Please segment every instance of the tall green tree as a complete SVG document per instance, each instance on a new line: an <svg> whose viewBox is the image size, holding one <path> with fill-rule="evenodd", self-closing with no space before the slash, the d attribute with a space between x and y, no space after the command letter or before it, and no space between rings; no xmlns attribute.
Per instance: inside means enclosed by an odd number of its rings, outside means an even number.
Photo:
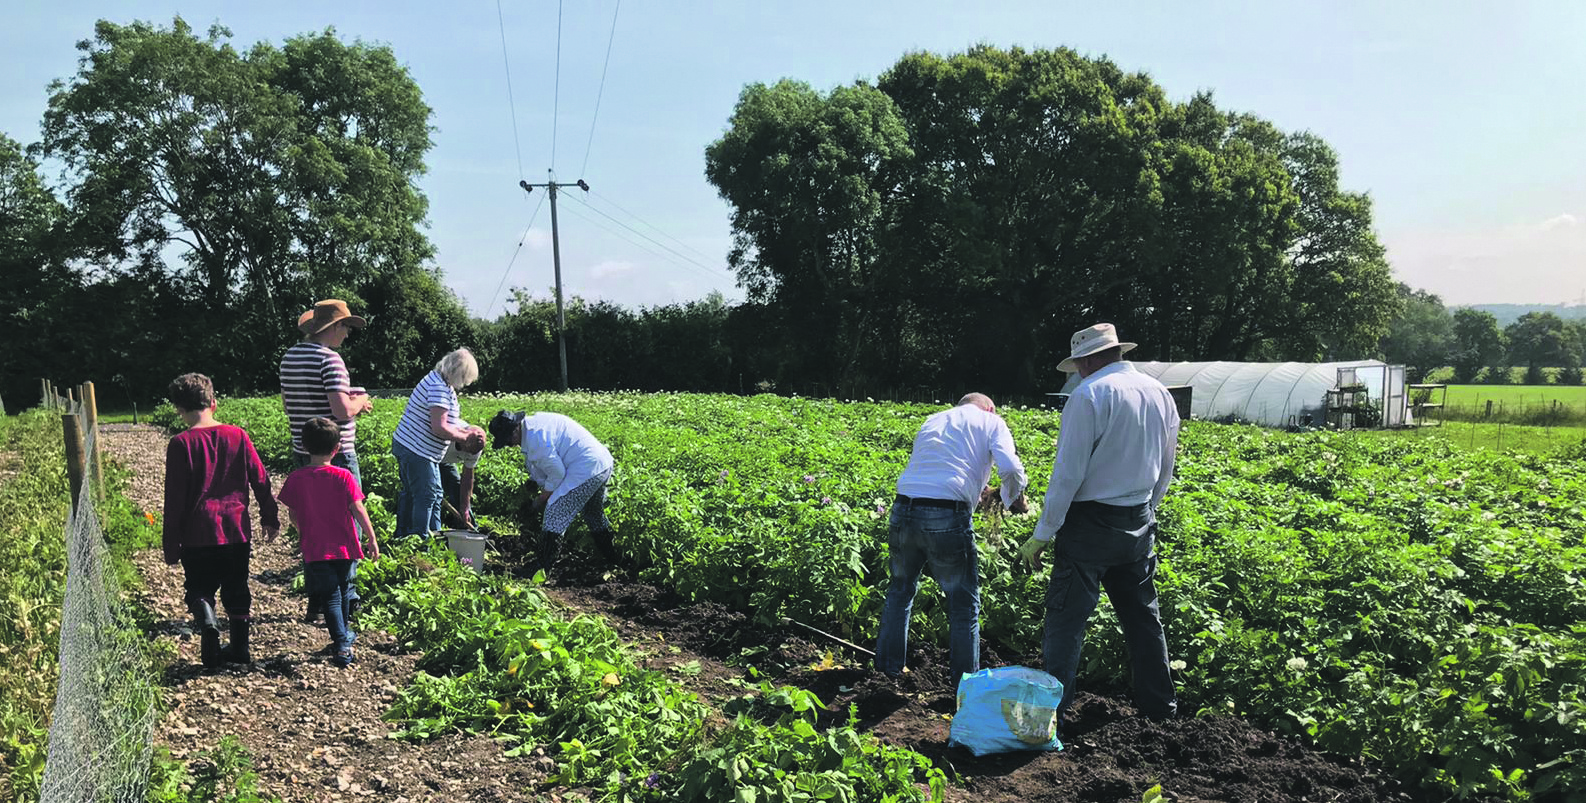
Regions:
<svg viewBox="0 0 1586 803"><path fill-rule="evenodd" d="M1028 51L981 46L953 56L909 53L876 81L899 124L857 129L887 133L885 144L844 134L887 115L858 113L849 98L864 98L866 86L844 87L827 97L798 83L746 88L725 135L707 150L707 175L734 209L734 266L764 321L779 321L804 351L785 355L780 377L813 380L819 370L884 388L918 383L1028 392L1062 381L1055 372L1073 330L1102 319L1117 323L1149 359L1231 359L1363 356L1373 350L1401 305L1371 226L1369 198L1339 189L1336 155L1313 135L1287 134L1254 115L1220 111L1205 93L1174 104L1149 77L1065 49ZM843 264L863 266L846 294L831 292L832 254L862 255ZM865 108L886 110L879 98Z"/></svg>
<svg viewBox="0 0 1586 803"><path fill-rule="evenodd" d="M1282 146L1282 157L1300 201L1294 237L1288 245L1293 281L1291 296L1285 304L1286 322L1278 329L1279 355L1292 360L1345 359L1362 357L1370 353L1389 328L1402 304L1384 249L1373 232L1371 199L1366 194L1346 191L1339 184L1337 152L1310 131L1288 135Z"/></svg>
<svg viewBox="0 0 1586 803"><path fill-rule="evenodd" d="M243 52L229 45L229 32L216 24L201 38L178 16L168 28L98 22L92 39L79 43L82 56L76 76L52 84L40 151L65 163L68 179L69 235L91 262L122 277L157 267L173 291L192 300L191 342L172 344L234 368L240 387L257 388L273 385L274 357L294 336L294 315L332 288L362 286L421 268L434 252L421 230L427 203L415 186L430 142L429 110L412 78L387 47L342 42L332 31L290 38L281 48L262 42Z"/></svg>
<svg viewBox="0 0 1586 803"><path fill-rule="evenodd" d="M1412 381L1417 381L1429 371L1448 364L1456 346L1454 319L1447 310L1440 297L1427 291L1414 289L1400 283L1397 291L1403 303L1402 310L1389 326L1388 333L1379 344L1383 359L1390 363L1404 364L1408 368Z"/></svg>
<svg viewBox="0 0 1586 803"><path fill-rule="evenodd" d="M1507 345L1503 332L1499 327L1495 316L1489 312L1464 307L1453 312L1454 349L1451 357L1455 382L1468 383L1475 381L1482 368L1499 366L1503 361Z"/></svg>
<svg viewBox="0 0 1586 803"><path fill-rule="evenodd" d="M882 321L894 307L884 291L895 285L896 264L886 261L887 197L895 192L911 154L903 125L890 98L864 83L839 87L824 95L795 80L770 85L752 84L742 91L727 134L706 149L706 176L731 205L734 242L728 261L752 302L776 303L805 324L795 334L802 346L797 372L827 371L838 377L851 377L859 368L859 348L871 333L886 328Z"/></svg>
<svg viewBox="0 0 1586 803"><path fill-rule="evenodd" d="M54 361L50 345L61 341L75 328L58 314L61 296L79 282L76 274L66 268L52 232L62 219L62 206L41 177L38 163L14 140L0 133L0 274L6 278L0 282L0 393L13 411L36 398L37 381L41 378L69 381L52 373Z"/></svg>
<svg viewBox="0 0 1586 803"><path fill-rule="evenodd" d="M1542 367L1579 367L1580 359L1574 335L1559 316L1550 312L1532 312L1524 315L1505 329L1508 346L1509 360L1513 365L1527 365L1526 384L1541 384L1545 382Z"/></svg>

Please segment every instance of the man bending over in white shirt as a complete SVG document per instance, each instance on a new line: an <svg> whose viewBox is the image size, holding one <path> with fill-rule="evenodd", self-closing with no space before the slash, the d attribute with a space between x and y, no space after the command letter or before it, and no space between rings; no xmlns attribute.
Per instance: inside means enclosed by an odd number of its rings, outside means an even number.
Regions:
<svg viewBox="0 0 1586 803"><path fill-rule="evenodd" d="M998 469L1003 503L1014 513L1024 512L1027 479L1006 423L996 414L992 399L978 392L965 395L954 408L929 416L916 435L910 461L900 477L889 523L890 577L877 643L877 669L893 677L899 676L904 669L912 605L923 568L928 563L948 602L950 660L955 684L961 674L977 672L979 664L980 607L978 553L970 516L988 480L993 462Z"/></svg>

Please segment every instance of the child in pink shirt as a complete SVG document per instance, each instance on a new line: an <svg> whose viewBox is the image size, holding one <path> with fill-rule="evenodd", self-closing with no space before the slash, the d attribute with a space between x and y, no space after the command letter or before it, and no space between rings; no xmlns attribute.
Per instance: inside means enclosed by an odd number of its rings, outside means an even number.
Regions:
<svg viewBox="0 0 1586 803"><path fill-rule="evenodd" d="M185 600L197 623L201 640L201 661L205 667L217 667L221 662L250 663L251 594L248 584L251 549L251 525L248 509L250 488L258 504L266 541L274 538L279 527L278 510L265 469L245 430L215 421L216 397L211 380L203 374L189 373L172 380L166 393L189 428L169 440L166 457L163 540L164 560L169 564L182 563L185 577ZM217 589L230 619L231 643L222 649L215 607Z"/></svg>
<svg viewBox="0 0 1586 803"><path fill-rule="evenodd" d="M308 464L289 475L278 497L280 502L289 508L291 522L300 534L305 577L310 597L310 608L324 607L334 664L344 668L354 661L351 647L355 638L347 622L352 600L349 596L356 561L366 556L357 534L360 528L369 536L369 558L379 558L378 543L356 477L346 469L330 464L340 447L340 428L328 418L313 418L301 427L301 442L310 455Z"/></svg>

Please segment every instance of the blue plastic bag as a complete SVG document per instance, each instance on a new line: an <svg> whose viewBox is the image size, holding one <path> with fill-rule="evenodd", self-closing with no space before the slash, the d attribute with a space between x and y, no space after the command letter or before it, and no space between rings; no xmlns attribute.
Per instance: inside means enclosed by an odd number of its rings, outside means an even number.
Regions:
<svg viewBox="0 0 1586 803"><path fill-rule="evenodd" d="M1046 672L1022 666L1009 666L983 670L961 676L957 693L958 709L950 728L949 743L962 745L977 756L1026 750L1045 751L1063 749L1057 735L1056 713L1063 694L1062 683Z"/></svg>

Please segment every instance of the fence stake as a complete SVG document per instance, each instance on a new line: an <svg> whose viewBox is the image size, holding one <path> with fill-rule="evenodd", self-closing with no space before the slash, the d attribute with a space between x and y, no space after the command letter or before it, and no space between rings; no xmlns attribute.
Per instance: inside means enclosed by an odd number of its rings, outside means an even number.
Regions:
<svg viewBox="0 0 1586 803"><path fill-rule="evenodd" d="M81 395L83 399L86 431L84 436L93 443L94 447L91 454L86 455L96 501L102 505L104 492L103 485L102 450L99 444L99 437L96 392L92 381L85 381L82 386Z"/></svg>
<svg viewBox="0 0 1586 803"><path fill-rule="evenodd" d="M71 497L71 511L76 514L83 483L84 459L84 449L79 421L76 415L68 413L61 416L65 451Z"/></svg>

